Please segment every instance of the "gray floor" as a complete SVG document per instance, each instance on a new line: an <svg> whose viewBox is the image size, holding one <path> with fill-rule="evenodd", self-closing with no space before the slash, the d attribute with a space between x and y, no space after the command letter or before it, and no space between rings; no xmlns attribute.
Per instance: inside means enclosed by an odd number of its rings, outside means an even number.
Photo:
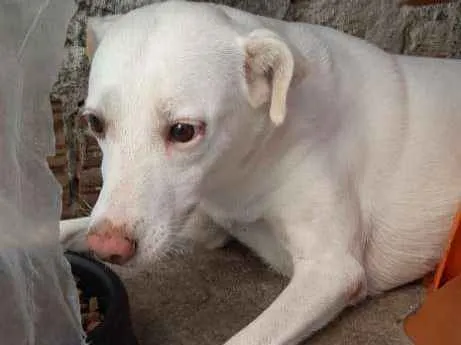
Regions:
<svg viewBox="0 0 461 345"><path fill-rule="evenodd" d="M227 339L255 317L273 300L286 284L282 278L269 270L243 248L232 246L232 247L212 252L198 251L183 258L178 258L153 267L151 271L129 277L120 272L126 284L131 301L133 323L141 345L221 345ZM422 296L422 286L413 284L362 303L358 306L347 310L336 320L309 340L308 345L391 345L410 344L402 330L402 322L405 316L416 309Z"/></svg>

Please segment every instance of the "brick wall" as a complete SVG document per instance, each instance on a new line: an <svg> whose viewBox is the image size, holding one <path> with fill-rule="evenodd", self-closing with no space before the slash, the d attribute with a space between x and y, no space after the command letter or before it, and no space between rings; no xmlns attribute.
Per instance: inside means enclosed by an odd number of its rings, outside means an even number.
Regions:
<svg viewBox="0 0 461 345"><path fill-rule="evenodd" d="M102 154L95 139L88 134L86 125L78 120L78 112L66 118L64 115L62 104L60 100L52 97L51 100L56 141L56 153L54 157L48 157L48 163L50 168L62 187L62 218L64 219L88 215L95 203L102 185L102 181L100 169Z"/></svg>
<svg viewBox="0 0 461 345"><path fill-rule="evenodd" d="M63 190L62 193L62 203L63 205L62 218L69 218L74 216L71 205L72 203L71 199L70 184L71 183L70 179L68 161L68 146L66 141L66 137L62 105L59 99L51 98L52 111L53 115L53 122L55 137L56 152L54 157L48 157L48 165L53 172L56 178L61 185Z"/></svg>

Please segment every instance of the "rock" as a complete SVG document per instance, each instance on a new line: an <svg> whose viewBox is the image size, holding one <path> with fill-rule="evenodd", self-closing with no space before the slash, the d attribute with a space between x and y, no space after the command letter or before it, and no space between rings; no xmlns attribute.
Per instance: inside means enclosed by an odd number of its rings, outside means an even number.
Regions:
<svg viewBox="0 0 461 345"><path fill-rule="evenodd" d="M209 2L216 3L225 5L247 11L254 14L266 16L275 18L279 19L283 19L287 12L290 5L290 0L262 0L258 1L250 0L215 0L213 1L206 1Z"/></svg>
<svg viewBox="0 0 461 345"><path fill-rule="evenodd" d="M286 17L287 20L300 21L328 26L372 42L388 52L412 55L459 57L461 46L459 39L461 35L461 2L457 2L420 7L414 7L408 6L400 7L398 1L386 0L351 0L347 1L335 0L300 0L292 3Z"/></svg>

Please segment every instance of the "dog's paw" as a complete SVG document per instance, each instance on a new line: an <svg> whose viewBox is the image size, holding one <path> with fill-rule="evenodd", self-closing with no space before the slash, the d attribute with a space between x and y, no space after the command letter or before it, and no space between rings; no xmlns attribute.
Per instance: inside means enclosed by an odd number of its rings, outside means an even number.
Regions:
<svg viewBox="0 0 461 345"><path fill-rule="evenodd" d="M228 233L223 230L219 229L214 229L208 232L206 239L205 237L201 244L207 249L209 250L213 250L222 248L227 245L232 238Z"/></svg>
<svg viewBox="0 0 461 345"><path fill-rule="evenodd" d="M88 229L89 221L89 217L80 218L65 220L60 221L60 226L59 240L61 245L65 250L69 250L77 252L84 252L88 250L86 242L86 234Z"/></svg>

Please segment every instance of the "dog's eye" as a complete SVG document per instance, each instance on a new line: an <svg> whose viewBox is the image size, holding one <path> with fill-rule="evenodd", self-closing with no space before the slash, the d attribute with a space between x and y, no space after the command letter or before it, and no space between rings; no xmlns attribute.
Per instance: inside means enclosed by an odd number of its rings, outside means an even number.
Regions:
<svg viewBox="0 0 461 345"><path fill-rule="evenodd" d="M105 125L103 120L98 116L92 113L87 113L89 114L85 114L88 124L92 132L99 136L103 136L105 129Z"/></svg>
<svg viewBox="0 0 461 345"><path fill-rule="evenodd" d="M168 136L169 141L174 142L181 143L185 143L189 142L194 139L197 133L197 131L196 126L186 123L176 123L170 127L169 134L169 138Z"/></svg>

